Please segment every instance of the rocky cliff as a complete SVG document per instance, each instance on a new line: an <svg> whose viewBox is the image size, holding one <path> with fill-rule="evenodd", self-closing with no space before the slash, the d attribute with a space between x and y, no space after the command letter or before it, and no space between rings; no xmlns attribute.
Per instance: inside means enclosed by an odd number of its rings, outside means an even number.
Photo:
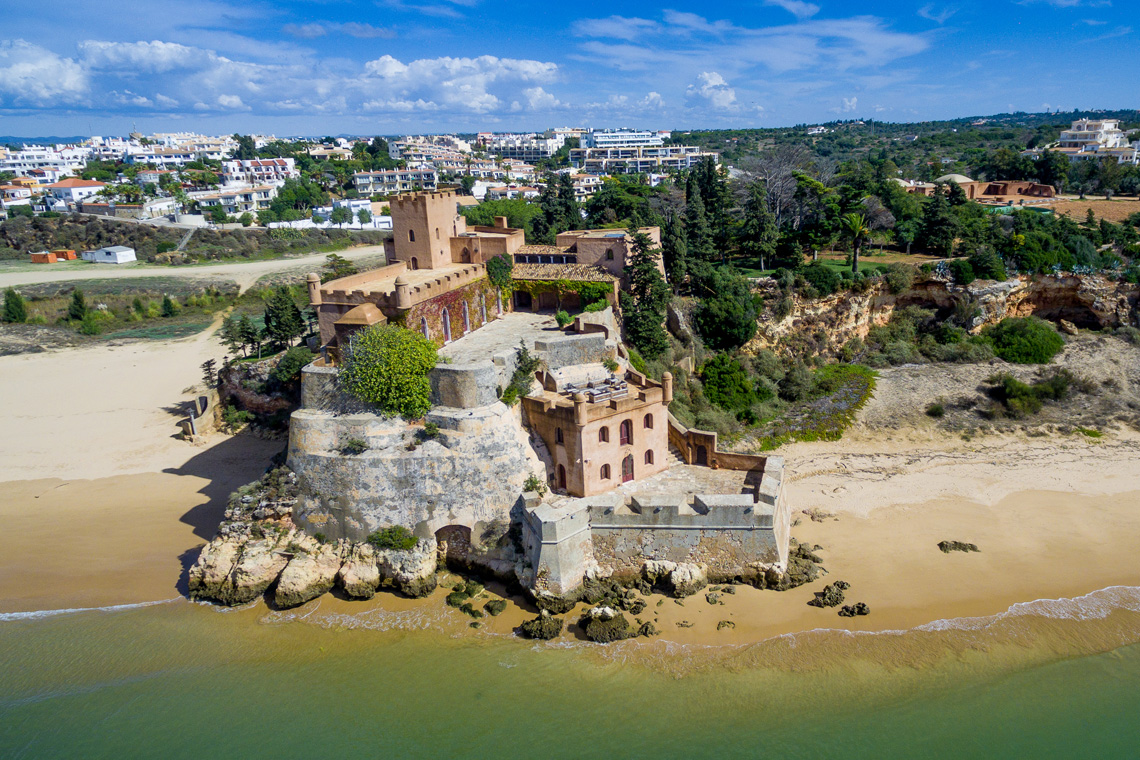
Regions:
<svg viewBox="0 0 1140 760"><path fill-rule="evenodd" d="M959 308L978 308L973 323L974 332L1007 317L1037 316L1052 321L1066 320L1080 327L1099 329L1137 324L1140 286L1111 280L1099 275L1024 275L1003 282L977 281L967 286L957 286L943 279L933 278L918 282L911 288L899 294L890 293L884 282L878 282L865 292L843 291L827 297L811 300L795 296L795 307L788 317L777 321L769 315L762 319L755 337L744 349L753 352L763 349L781 353L807 346L810 353L832 353L853 337L864 338L872 327L888 323L896 309L911 306L934 309L943 319ZM768 279L758 286L768 302L778 301L776 284Z"/></svg>

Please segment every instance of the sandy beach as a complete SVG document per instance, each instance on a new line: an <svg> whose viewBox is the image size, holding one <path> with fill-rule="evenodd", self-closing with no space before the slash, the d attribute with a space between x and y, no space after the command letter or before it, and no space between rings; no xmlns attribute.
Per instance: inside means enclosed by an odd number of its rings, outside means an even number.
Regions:
<svg viewBox="0 0 1140 760"><path fill-rule="evenodd" d="M1140 531L1140 436L1120 429L1096 440L1079 435L990 435L966 441L926 427L886 431L857 425L842 442L792 445L783 451L792 473L787 493L795 513L794 538L820 547L828 577L785 594L741 587L709 604L703 592L682 602L655 597L640 617L655 621L667 640L692 643L741 644L812 629L887 630L911 628L942 619L995 615L1022 601L1079 596L1113 585L1140 586L1140 562L1133 537ZM174 598L183 592L184 570L213 534L231 490L258 477L282 443L219 435L195 446L174 438L178 407L204 359L221 354L213 338L205 334L181 341L88 348L0 358L0 393L6 400L0 419L0 476L6 496L0 504L0 612L109 606ZM466 631L467 618L442 606L442 591L425 600L401 600L385 593L364 604L327 596L309 605L353 615L374 608L425 611ZM869 603L871 615L850 620L806 604L825 583L836 580L849 581L848 601ZM517 599L501 617L484 619L480 632L507 633L534 610ZM981 553L942 554L936 544L944 539L977 543Z"/></svg>

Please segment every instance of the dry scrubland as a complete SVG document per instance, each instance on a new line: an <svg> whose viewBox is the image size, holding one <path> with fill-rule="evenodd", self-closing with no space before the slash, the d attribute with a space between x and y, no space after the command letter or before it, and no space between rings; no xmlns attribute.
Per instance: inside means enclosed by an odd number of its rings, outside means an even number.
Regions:
<svg viewBox="0 0 1140 760"><path fill-rule="evenodd" d="M1058 214L1069 216L1079 221L1084 221L1090 208L1098 219L1105 219L1114 223L1121 223L1134 214L1140 213L1140 199L1128 198L1129 199L1099 200L1089 200L1063 199L1048 205Z"/></svg>

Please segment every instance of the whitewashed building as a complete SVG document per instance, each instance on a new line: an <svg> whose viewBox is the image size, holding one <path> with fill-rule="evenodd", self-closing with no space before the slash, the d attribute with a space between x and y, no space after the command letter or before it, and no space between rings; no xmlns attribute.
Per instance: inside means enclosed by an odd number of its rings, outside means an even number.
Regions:
<svg viewBox="0 0 1140 760"><path fill-rule="evenodd" d="M110 246L90 251L86 251L82 253L83 260L99 263L121 264L136 261L136 254L134 249L126 246Z"/></svg>

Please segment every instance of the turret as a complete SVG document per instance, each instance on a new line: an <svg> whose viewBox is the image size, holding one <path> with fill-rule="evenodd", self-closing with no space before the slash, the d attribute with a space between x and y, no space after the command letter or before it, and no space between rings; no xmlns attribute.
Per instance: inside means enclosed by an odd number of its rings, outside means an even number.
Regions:
<svg viewBox="0 0 1140 760"><path fill-rule="evenodd" d="M664 372L662 376L663 403L667 405L673 400L673 375L669 372Z"/></svg>
<svg viewBox="0 0 1140 760"><path fill-rule="evenodd" d="M310 272L307 276L307 281L308 293L311 305L318 306L322 304L320 285L320 278L318 274Z"/></svg>
<svg viewBox="0 0 1140 760"><path fill-rule="evenodd" d="M396 307L401 310L407 310L412 307L409 283L402 274L396 278L395 283Z"/></svg>
<svg viewBox="0 0 1140 760"><path fill-rule="evenodd" d="M573 395L574 406L575 424L580 427L584 426L587 422L587 405L588 401L585 393L577 393Z"/></svg>

